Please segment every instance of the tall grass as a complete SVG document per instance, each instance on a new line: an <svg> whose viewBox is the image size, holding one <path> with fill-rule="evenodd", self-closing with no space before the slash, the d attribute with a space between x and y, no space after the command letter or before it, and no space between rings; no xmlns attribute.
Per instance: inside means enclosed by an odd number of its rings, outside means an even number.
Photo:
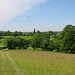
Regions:
<svg viewBox="0 0 75 75"><path fill-rule="evenodd" d="M4 52L0 51L0 75L15 75L15 70L13 66L8 58Z"/></svg>
<svg viewBox="0 0 75 75"><path fill-rule="evenodd" d="M12 51L8 51L4 52L6 51L2 52L8 54L13 61L14 61L15 65L19 68L22 73L22 74L27 75L74 75L75 73L75 54L68 54L64 53L66 54L61 53L51 52L39 51L25 50L21 50L17 51L19 50L15 51L16 50ZM13 75L15 75L14 72L13 70ZM8 64L5 65L10 66ZM17 67L15 70L16 72ZM9 60L6 61L9 62ZM12 68L14 67L12 66L11 66ZM0 68L1 70L1 66ZM3 70L5 70L4 68ZM8 70L10 71L12 70ZM8 72L10 73L12 72ZM3 73L2 75L4 75Z"/></svg>

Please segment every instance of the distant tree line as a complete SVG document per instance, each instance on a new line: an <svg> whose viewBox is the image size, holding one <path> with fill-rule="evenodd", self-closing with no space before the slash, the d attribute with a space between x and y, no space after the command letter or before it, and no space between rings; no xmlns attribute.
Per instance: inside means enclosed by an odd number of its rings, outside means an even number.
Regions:
<svg viewBox="0 0 75 75"><path fill-rule="evenodd" d="M33 33L31 32L24 33L20 31L21 32L15 31L16 32L11 32L8 30L9 31L4 32L6 31L0 31L0 36L33 36Z"/></svg>
<svg viewBox="0 0 75 75"><path fill-rule="evenodd" d="M6 31L0 31L0 36L32 36L36 33L35 28L33 32L22 32L21 31L19 32L17 31L13 32L8 31L10 30ZM45 33L50 35L54 35L58 32L51 32L53 31L45 32L40 32L38 29L37 33Z"/></svg>

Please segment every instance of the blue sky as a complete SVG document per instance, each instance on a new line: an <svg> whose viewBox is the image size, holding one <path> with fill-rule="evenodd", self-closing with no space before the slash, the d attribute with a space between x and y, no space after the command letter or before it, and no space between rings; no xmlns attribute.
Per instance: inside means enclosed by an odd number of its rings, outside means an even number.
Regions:
<svg viewBox="0 0 75 75"><path fill-rule="evenodd" d="M21 31L25 32L29 31L27 32L33 31L34 27L36 30L45 31L62 31L64 27L68 24L70 24L75 25L75 1L73 0L37 0L39 1L33 0L27 0L29 1L23 0L11 0L11 1L9 0L1 0L0 4L1 3L2 4L3 2L3 4L0 8L0 12L3 12L1 13L0 14L0 15L2 19L0 19L0 31L8 31L6 30L15 31ZM2 1L7 1L5 3ZM13 3L15 2L15 4ZM14 7L13 5L14 4Z"/></svg>

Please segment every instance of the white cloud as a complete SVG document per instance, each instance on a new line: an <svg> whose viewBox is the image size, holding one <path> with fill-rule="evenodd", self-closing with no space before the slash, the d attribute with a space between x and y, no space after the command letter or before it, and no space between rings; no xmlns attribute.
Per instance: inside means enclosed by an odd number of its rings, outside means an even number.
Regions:
<svg viewBox="0 0 75 75"><path fill-rule="evenodd" d="M0 0L0 25L11 20L15 17L24 13L29 10L34 6L37 4L42 3L48 0Z"/></svg>

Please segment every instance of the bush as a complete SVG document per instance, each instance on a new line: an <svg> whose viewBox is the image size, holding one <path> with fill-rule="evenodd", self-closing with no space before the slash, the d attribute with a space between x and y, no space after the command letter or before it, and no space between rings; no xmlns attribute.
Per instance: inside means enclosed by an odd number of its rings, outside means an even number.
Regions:
<svg viewBox="0 0 75 75"><path fill-rule="evenodd" d="M31 40L27 40L20 38L15 37L11 37L6 39L7 45L8 48L11 49L15 49L17 47L19 49L24 48L22 49L27 49L29 47L30 41Z"/></svg>
<svg viewBox="0 0 75 75"><path fill-rule="evenodd" d="M16 45L15 38L11 37L7 39L7 47L10 49L15 49L16 47Z"/></svg>
<svg viewBox="0 0 75 75"><path fill-rule="evenodd" d="M28 47L28 45L24 45L23 48L23 49L27 49Z"/></svg>

